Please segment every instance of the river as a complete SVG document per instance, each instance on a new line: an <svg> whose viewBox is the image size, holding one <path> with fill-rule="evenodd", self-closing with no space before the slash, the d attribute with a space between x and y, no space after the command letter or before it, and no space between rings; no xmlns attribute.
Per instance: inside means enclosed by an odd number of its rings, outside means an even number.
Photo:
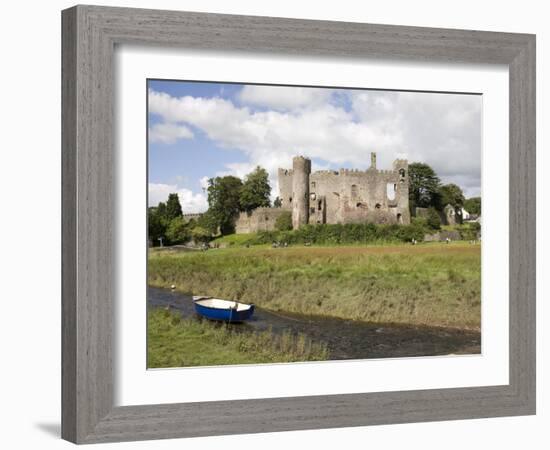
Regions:
<svg viewBox="0 0 550 450"><path fill-rule="evenodd" d="M263 331L271 328L273 333L281 333L285 331L304 334L314 341L323 342L328 346L331 360L424 356L456 354L479 354L481 350L481 334L475 331L436 327L395 325L391 324L369 323L333 318L310 316L285 312L274 312L256 307L253 318L245 323L229 324L236 332L244 332ZM168 307L173 310L180 312L183 317L197 317L194 308L191 296L175 291L160 288L148 287L148 307Z"/></svg>

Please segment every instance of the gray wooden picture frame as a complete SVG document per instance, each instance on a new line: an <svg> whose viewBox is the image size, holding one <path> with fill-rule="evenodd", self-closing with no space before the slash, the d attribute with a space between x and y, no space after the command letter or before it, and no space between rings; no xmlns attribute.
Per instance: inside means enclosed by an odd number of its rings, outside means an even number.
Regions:
<svg viewBox="0 0 550 450"><path fill-rule="evenodd" d="M88 6L76 6L62 12L62 424L62 437L76 443L87 443L280 431L535 414L535 35L257 17ZM224 401L114 407L113 398L113 364L114 264L113 260L114 222L114 118L113 55L116 44L138 44L195 49L354 58L384 58L442 62L505 64L509 69L510 267L509 290L509 384L497 386Z"/></svg>

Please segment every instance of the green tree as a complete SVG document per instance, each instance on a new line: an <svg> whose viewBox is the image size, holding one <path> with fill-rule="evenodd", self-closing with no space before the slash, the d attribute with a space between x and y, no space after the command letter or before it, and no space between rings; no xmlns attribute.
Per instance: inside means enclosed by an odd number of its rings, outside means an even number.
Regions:
<svg viewBox="0 0 550 450"><path fill-rule="evenodd" d="M209 179L207 188L209 205L208 216L211 227L216 226L223 235L234 232L234 221L240 210L240 196L243 183L238 177L232 176L223 176Z"/></svg>
<svg viewBox="0 0 550 450"><path fill-rule="evenodd" d="M166 234L166 221L164 217L160 214L158 207L149 207L148 210L148 237L151 242L153 246L159 245L159 238L164 238Z"/></svg>
<svg viewBox="0 0 550 450"><path fill-rule="evenodd" d="M174 193L170 193L166 205L166 216L168 220L172 220L178 217L182 217L182 208L180 203L178 194Z"/></svg>
<svg viewBox="0 0 550 450"><path fill-rule="evenodd" d="M481 197L475 197L467 199L466 199L464 203L464 207L468 213L477 215L481 215Z"/></svg>
<svg viewBox="0 0 550 450"><path fill-rule="evenodd" d="M217 235L219 232L219 226L217 218L210 208L209 210L204 213L200 217L196 222L196 226L198 226L209 232L211 236ZM195 228L194 224L191 228Z"/></svg>
<svg viewBox="0 0 550 450"><path fill-rule="evenodd" d="M181 216L175 218L170 221L166 230L166 237L170 245L171 244L182 244L188 242L191 238L191 231L188 223Z"/></svg>
<svg viewBox="0 0 550 450"><path fill-rule="evenodd" d="M273 207L278 208L282 207L282 202L281 198L277 196L275 200L274 199Z"/></svg>
<svg viewBox="0 0 550 450"><path fill-rule="evenodd" d="M199 225L196 225L191 231L191 235L194 241L198 243L204 243L208 242L212 238L212 234L206 229Z"/></svg>
<svg viewBox="0 0 550 450"><path fill-rule="evenodd" d="M269 183L267 171L259 166L257 166L254 171L253 171L247 175L241 189L240 198L240 206L241 210L249 212L259 207L270 207L270 198L271 188Z"/></svg>
<svg viewBox="0 0 550 450"><path fill-rule="evenodd" d="M166 219L167 217L167 212L166 203L162 202L159 202L157 207L156 208L156 214L157 214L159 218Z"/></svg>
<svg viewBox="0 0 550 450"><path fill-rule="evenodd" d="M437 230L441 229L441 218L437 210L433 207L429 208L427 217L426 222L427 222L427 226L432 229Z"/></svg>
<svg viewBox="0 0 550 450"><path fill-rule="evenodd" d="M439 205L441 209L449 204L455 208L459 208L463 206L465 199L461 188L458 185L450 183L439 187Z"/></svg>
<svg viewBox="0 0 550 450"><path fill-rule="evenodd" d="M275 225L275 229L279 231L288 231L292 230L292 215L290 211L284 211L276 220Z"/></svg>
<svg viewBox="0 0 550 450"><path fill-rule="evenodd" d="M414 215L416 207L425 207L436 206L439 194L440 180L434 170L427 164L414 162L409 165L409 203L412 215Z"/></svg>

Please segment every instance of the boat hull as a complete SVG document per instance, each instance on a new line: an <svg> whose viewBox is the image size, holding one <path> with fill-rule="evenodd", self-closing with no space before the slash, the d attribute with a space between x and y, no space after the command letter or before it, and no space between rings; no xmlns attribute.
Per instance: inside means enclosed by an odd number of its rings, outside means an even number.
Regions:
<svg viewBox="0 0 550 450"><path fill-rule="evenodd" d="M244 310L239 311L234 309L218 308L211 307L202 305L196 302L194 304L196 313L201 316L210 320L229 322L242 322L250 319L254 312L254 305L249 305L249 308Z"/></svg>

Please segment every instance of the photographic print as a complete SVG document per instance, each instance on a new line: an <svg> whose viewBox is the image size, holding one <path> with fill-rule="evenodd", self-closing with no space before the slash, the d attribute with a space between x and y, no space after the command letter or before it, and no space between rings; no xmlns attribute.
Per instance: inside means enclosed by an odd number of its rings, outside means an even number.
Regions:
<svg viewBox="0 0 550 450"><path fill-rule="evenodd" d="M147 83L148 204L147 209L147 368L208 366L476 354L481 353L481 124L482 96L478 94L249 84L150 79Z"/></svg>

